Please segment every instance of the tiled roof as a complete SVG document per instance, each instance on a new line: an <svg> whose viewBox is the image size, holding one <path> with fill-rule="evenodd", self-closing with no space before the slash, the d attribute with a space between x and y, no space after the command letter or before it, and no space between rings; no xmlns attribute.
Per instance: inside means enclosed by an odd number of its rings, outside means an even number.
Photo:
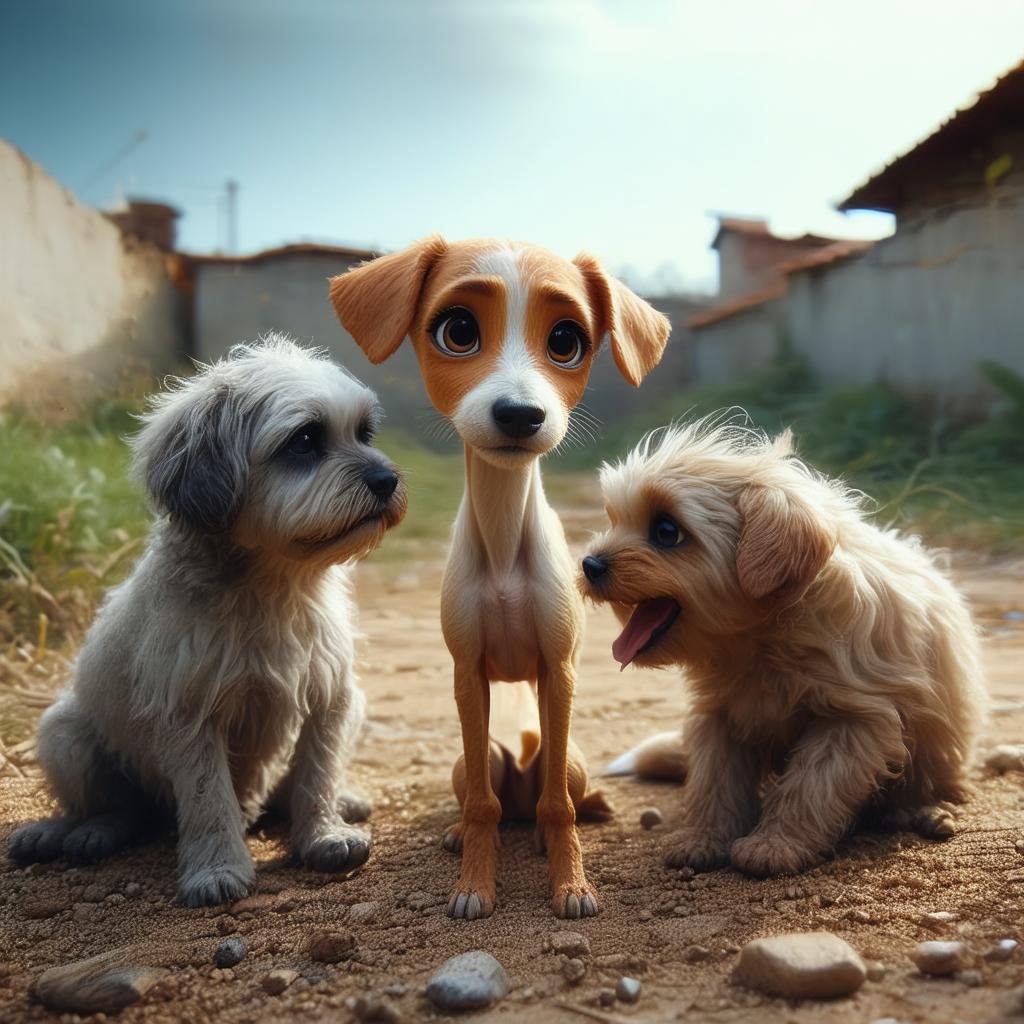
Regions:
<svg viewBox="0 0 1024 1024"><path fill-rule="evenodd" d="M691 317L687 322L687 326L692 329L699 329L747 310L752 309L785 296L788 287L783 281L736 298L726 303Z"/></svg>
<svg viewBox="0 0 1024 1024"><path fill-rule="evenodd" d="M335 256L351 260L371 260L379 254L370 250L340 246L311 243L294 243L246 255L222 254L187 254L187 258L196 263L246 264L263 262L272 259L297 255L322 255Z"/></svg>
<svg viewBox="0 0 1024 1024"><path fill-rule="evenodd" d="M1024 129L1024 60L996 81L992 87L977 94L968 105L958 110L913 147L891 161L839 203L837 208L842 211L865 209L893 212L909 195L908 180L923 177L935 160L948 156L961 157L969 153L978 143L995 132Z"/></svg>
<svg viewBox="0 0 1024 1024"><path fill-rule="evenodd" d="M841 260L846 259L864 252L873 246L874 242L867 240L843 240L824 247L814 252L800 258L785 262L779 266L779 270L786 275L804 270L826 266Z"/></svg>

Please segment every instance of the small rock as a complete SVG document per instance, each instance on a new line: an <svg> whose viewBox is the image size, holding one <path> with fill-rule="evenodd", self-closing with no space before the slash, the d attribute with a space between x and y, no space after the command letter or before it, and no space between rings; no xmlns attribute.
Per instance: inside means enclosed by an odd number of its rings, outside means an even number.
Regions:
<svg viewBox="0 0 1024 1024"><path fill-rule="evenodd" d="M614 1005L616 998L615 990L608 988L603 988L598 993L596 999L599 1005L607 1007Z"/></svg>
<svg viewBox="0 0 1024 1024"><path fill-rule="evenodd" d="M52 968L41 974L32 987L33 995L49 1009L58 1012L84 1014L104 1013L112 1014L137 1001L165 974L165 970L119 962L122 951L114 951L85 960Z"/></svg>
<svg viewBox="0 0 1024 1024"><path fill-rule="evenodd" d="M349 931L318 932L310 941L309 953L312 960L327 963L337 963L344 959L348 959L356 949L357 944L355 936Z"/></svg>
<svg viewBox="0 0 1024 1024"><path fill-rule="evenodd" d="M856 923L867 924L871 922L871 916L869 912L861 909L854 909L847 912L846 917Z"/></svg>
<svg viewBox="0 0 1024 1024"><path fill-rule="evenodd" d="M984 983L984 979L981 971L973 968L959 971L954 974L954 979L969 987L981 987Z"/></svg>
<svg viewBox="0 0 1024 1024"><path fill-rule="evenodd" d="M1004 962L1012 959L1019 943L1014 939L1006 938L999 941L984 954L984 959L991 962Z"/></svg>
<svg viewBox="0 0 1024 1024"><path fill-rule="evenodd" d="M274 906L274 912L280 914L287 914L294 910L298 905L298 900L293 898L291 899L287 899Z"/></svg>
<svg viewBox="0 0 1024 1024"><path fill-rule="evenodd" d="M684 950L683 955L683 960L688 963L692 964L702 962L708 959L711 955L711 951L706 947L698 945L691 945Z"/></svg>
<svg viewBox="0 0 1024 1024"><path fill-rule="evenodd" d="M570 958L563 964L562 973L566 980L572 985L578 984L582 981L586 974L586 966L582 960L577 958Z"/></svg>
<svg viewBox="0 0 1024 1024"><path fill-rule="evenodd" d="M286 969L274 969L264 976L261 982L262 989L269 995L279 995L295 982L299 975L297 971Z"/></svg>
<svg viewBox="0 0 1024 1024"><path fill-rule="evenodd" d="M866 969L860 957L850 945L834 934L819 932L785 934L758 939L747 943L741 951L736 973L741 982L769 994L792 998L832 998L850 994L858 989L866 979Z"/></svg>
<svg viewBox="0 0 1024 1024"><path fill-rule="evenodd" d="M70 908L66 900L56 899L39 898L25 903L22 909L24 917L31 920L43 920L48 919Z"/></svg>
<svg viewBox="0 0 1024 1024"><path fill-rule="evenodd" d="M142 886L138 883L133 881L126 884L123 891L125 896L129 898L134 898L141 894L142 890Z"/></svg>
<svg viewBox="0 0 1024 1024"><path fill-rule="evenodd" d="M873 982L877 982L883 979L886 975L888 971L887 967L881 961L873 961L866 964L867 974L867 979Z"/></svg>
<svg viewBox="0 0 1024 1024"><path fill-rule="evenodd" d="M213 955L213 962L220 968L230 968L240 963L247 953L247 946L244 940L239 937L235 936L223 941L218 945Z"/></svg>
<svg viewBox="0 0 1024 1024"><path fill-rule="evenodd" d="M392 1024L400 1019L400 1014L388 1001L380 998L363 996L345 998L344 1005L354 1016L357 1020L382 1024Z"/></svg>
<svg viewBox="0 0 1024 1024"><path fill-rule="evenodd" d="M92 903L99 903L103 901L107 893L105 888L97 884L92 884L85 887L80 898L83 902Z"/></svg>
<svg viewBox="0 0 1024 1024"><path fill-rule="evenodd" d="M921 919L921 923L926 927L933 931L946 931L956 920L956 916L952 913L944 911L925 913Z"/></svg>
<svg viewBox="0 0 1024 1024"><path fill-rule="evenodd" d="M591 948L588 938L581 933L570 931L560 931L550 934L548 941L548 946L552 952L570 957L579 957L591 955Z"/></svg>
<svg viewBox="0 0 1024 1024"><path fill-rule="evenodd" d="M958 941L927 941L919 944L911 958L922 973L937 977L950 975L969 966L970 958L965 943Z"/></svg>
<svg viewBox="0 0 1024 1024"><path fill-rule="evenodd" d="M662 824L664 820L662 812L657 807L652 807L642 810L639 821L643 829L648 830L654 829Z"/></svg>
<svg viewBox="0 0 1024 1024"><path fill-rule="evenodd" d="M986 758L984 763L986 767L999 773L1017 769L1024 769L1024 744L998 745Z"/></svg>
<svg viewBox="0 0 1024 1024"><path fill-rule="evenodd" d="M870 1024L902 1024L897 1018L888 1017L883 1018L878 1018L871 1021Z"/></svg>
<svg viewBox="0 0 1024 1024"><path fill-rule="evenodd" d="M426 990L427 997L441 1010L456 1011L484 1008L507 995L510 988L510 980L504 968L493 956L481 950L475 950L451 958L442 965L429 981Z"/></svg>
<svg viewBox="0 0 1024 1024"><path fill-rule="evenodd" d="M371 922L376 918L378 910L378 903L372 902L367 902L357 903L350 907L348 918L349 922L355 924L363 924Z"/></svg>
<svg viewBox="0 0 1024 1024"><path fill-rule="evenodd" d="M623 1002L632 1004L639 1000L641 992L641 984L639 980L631 977L622 977L617 981L615 992L617 999Z"/></svg>

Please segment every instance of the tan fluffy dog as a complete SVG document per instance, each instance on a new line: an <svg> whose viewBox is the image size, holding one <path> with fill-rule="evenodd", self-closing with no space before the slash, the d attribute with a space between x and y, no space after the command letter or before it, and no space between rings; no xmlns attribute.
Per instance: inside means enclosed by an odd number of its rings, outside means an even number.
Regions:
<svg viewBox="0 0 1024 1024"><path fill-rule="evenodd" d="M855 494L810 470L793 457L789 432L773 440L751 430L704 422L669 428L648 438L619 465L604 467L601 481L612 529L594 542L583 564L585 592L595 600L612 602L625 627L612 649L622 667L684 665L693 700L682 736L686 770L683 827L671 837L666 863L704 869L727 863L756 875L801 871L821 859L866 811L882 812L891 823L937 837L952 833L952 817L940 804L964 799L965 772L986 703L979 666L976 630L962 599L931 556L914 541L866 522Z"/></svg>
<svg viewBox="0 0 1024 1024"><path fill-rule="evenodd" d="M331 298L341 321L374 364L387 359L407 337L414 348L429 398L465 442L466 490L454 527L441 601L442 630L454 662L454 690L462 728L464 759L456 767L454 782L463 818L445 837L450 849L462 848L462 873L447 907L451 917L473 919L491 914L495 901L497 826L502 817L518 817L535 801L539 841L547 848L552 907L559 917L596 915L598 903L584 873L574 817L585 801L586 771L568 732L584 613L560 520L545 499L538 461L566 437L571 412L582 398L594 356L606 337L621 373L636 386L659 361L669 333L668 321L584 255L571 262L536 246L490 240L449 243L435 236L332 279ZM492 710L492 684L518 682L519 697L501 701L512 705L513 739L501 744ZM537 765L535 743L512 752L539 724L542 741Z"/></svg>

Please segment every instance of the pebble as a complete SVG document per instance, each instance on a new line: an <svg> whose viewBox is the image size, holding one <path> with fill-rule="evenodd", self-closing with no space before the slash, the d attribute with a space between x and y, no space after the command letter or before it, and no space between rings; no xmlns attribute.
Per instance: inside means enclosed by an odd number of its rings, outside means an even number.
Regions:
<svg viewBox="0 0 1024 1024"><path fill-rule="evenodd" d="M562 973L565 978L570 984L575 985L580 983L586 975L586 966L582 960L577 958L570 958L563 964Z"/></svg>
<svg viewBox="0 0 1024 1024"><path fill-rule="evenodd" d="M866 964L867 974L867 979L873 982L877 982L883 979L886 975L888 971L886 965L879 961L873 961Z"/></svg>
<svg viewBox="0 0 1024 1024"><path fill-rule="evenodd" d="M357 944L355 936L347 930L322 932L314 935L311 940L309 949L311 960L327 963L337 963L350 957L355 950Z"/></svg>
<svg viewBox="0 0 1024 1024"><path fill-rule="evenodd" d="M753 940L742 948L736 971L738 980L765 993L791 998L832 998L850 994L860 988L866 977L866 968L859 955L848 943L830 932L784 934Z"/></svg>
<svg viewBox="0 0 1024 1024"><path fill-rule="evenodd" d="M1018 946L1018 942L1014 939L1006 938L999 941L984 954L984 959L991 962L1002 962L1011 960Z"/></svg>
<svg viewBox="0 0 1024 1024"><path fill-rule="evenodd" d="M847 918L857 923L866 924L871 923L871 916L869 912L861 909L855 909L849 911L846 915Z"/></svg>
<svg viewBox="0 0 1024 1024"><path fill-rule="evenodd" d="M944 911L925 913L920 921L924 926L934 931L943 931L949 928L956 920L956 916L952 913Z"/></svg>
<svg viewBox="0 0 1024 1024"><path fill-rule="evenodd" d="M646 830L651 830L661 825L664 820L662 812L657 807L651 807L642 810L639 821L642 827Z"/></svg>
<svg viewBox="0 0 1024 1024"><path fill-rule="evenodd" d="M97 884L92 884L85 887L80 897L83 902L92 903L100 903L105 899L107 892L105 888Z"/></svg>
<svg viewBox="0 0 1024 1024"><path fill-rule="evenodd" d="M619 979L616 985L615 993L618 1000L630 1004L635 1003L639 1000L641 992L641 985L640 981L634 978L626 976Z"/></svg>
<svg viewBox="0 0 1024 1024"><path fill-rule="evenodd" d="M276 969L271 971L262 978L261 985L264 991L270 995L279 995L295 982L299 976L298 972L288 969Z"/></svg>
<svg viewBox="0 0 1024 1024"><path fill-rule="evenodd" d="M548 941L548 946L553 953L566 955L571 958L591 955L591 949L589 939L581 933L570 931L560 931L550 934Z"/></svg>
<svg viewBox="0 0 1024 1024"><path fill-rule="evenodd" d="M134 898L141 894L142 890L142 886L138 883L133 881L126 884L123 891L125 896L129 898Z"/></svg>
<svg viewBox="0 0 1024 1024"><path fill-rule="evenodd" d="M596 998L599 1005L607 1007L614 1005L616 998L615 990L608 988L604 988L599 991Z"/></svg>
<svg viewBox="0 0 1024 1024"><path fill-rule="evenodd" d="M230 968L240 963L248 951L245 941L239 937L235 936L226 939L218 945L213 955L213 961L218 968Z"/></svg>
<svg viewBox="0 0 1024 1024"><path fill-rule="evenodd" d="M22 909L24 917L31 920L41 920L48 919L70 908L66 900L56 899L39 898L25 903Z"/></svg>
<svg viewBox="0 0 1024 1024"><path fill-rule="evenodd" d="M114 1014L142 998L155 983L166 974L165 970L120 962L120 951L115 951L84 960L51 968L37 978L32 989L34 995L48 1009L58 1012L84 1014Z"/></svg>
<svg viewBox="0 0 1024 1024"><path fill-rule="evenodd" d="M451 958L444 963L431 978L426 988L427 997L441 1010L458 1011L484 1008L507 995L510 988L510 980L503 966L490 954L481 950L475 950Z"/></svg>
<svg viewBox="0 0 1024 1024"><path fill-rule="evenodd" d="M376 918L378 911L378 903L370 901L355 904L350 907L348 918L350 923L359 924L363 924L371 922Z"/></svg>
<svg viewBox="0 0 1024 1024"><path fill-rule="evenodd" d="M269 894L258 894L245 897L232 904L229 911L232 915L238 915L244 913L256 913L270 908L275 901L275 897Z"/></svg>
<svg viewBox="0 0 1024 1024"><path fill-rule="evenodd" d="M382 1024L392 1024L400 1019L400 1015L396 1008L386 1000L376 997L357 996L345 998L344 1006L352 1013L357 1020Z"/></svg>
<svg viewBox="0 0 1024 1024"><path fill-rule="evenodd" d="M1016 769L1024 769L1024 744L998 745L985 760L985 767L1000 773Z"/></svg>
<svg viewBox="0 0 1024 1024"><path fill-rule="evenodd" d="M965 943L958 941L927 941L919 944L911 958L922 973L937 977L950 975L969 966L970 959Z"/></svg>
<svg viewBox="0 0 1024 1024"><path fill-rule="evenodd" d="M984 983L984 979L981 971L973 968L959 971L954 974L954 979L969 987L981 987Z"/></svg>
<svg viewBox="0 0 1024 1024"><path fill-rule="evenodd" d="M708 959L711 955L711 951L706 947L698 945L691 945L684 950L683 955L683 960L688 963L692 964L702 962Z"/></svg>

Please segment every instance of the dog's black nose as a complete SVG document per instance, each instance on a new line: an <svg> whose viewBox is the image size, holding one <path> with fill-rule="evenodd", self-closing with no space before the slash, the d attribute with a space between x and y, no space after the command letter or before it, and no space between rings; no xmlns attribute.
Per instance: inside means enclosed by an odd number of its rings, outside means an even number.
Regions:
<svg viewBox="0 0 1024 1024"><path fill-rule="evenodd" d="M605 559L598 556L588 555L583 559L582 564L583 571L586 577L590 582L595 583L599 581L608 571L609 567L608 563Z"/></svg>
<svg viewBox="0 0 1024 1024"><path fill-rule="evenodd" d="M545 411L537 406L519 403L500 398L492 407L492 416L503 433L510 438L524 438L536 434L545 419Z"/></svg>
<svg viewBox="0 0 1024 1024"><path fill-rule="evenodd" d="M391 469L385 466L376 466L367 470L364 475L364 483L374 496L383 501L387 500L392 495L396 488L399 480L398 475Z"/></svg>

